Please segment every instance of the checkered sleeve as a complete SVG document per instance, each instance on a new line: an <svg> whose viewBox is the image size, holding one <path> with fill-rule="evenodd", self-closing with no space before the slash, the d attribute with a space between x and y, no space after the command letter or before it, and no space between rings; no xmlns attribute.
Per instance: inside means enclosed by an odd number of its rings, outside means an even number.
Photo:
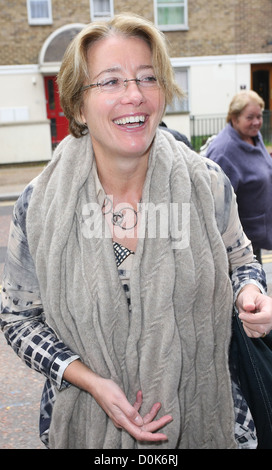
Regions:
<svg viewBox="0 0 272 470"><path fill-rule="evenodd" d="M29 252L25 228L26 209L31 192L28 188L18 201L15 207L11 226L3 279L1 299L0 326L8 343L22 360L30 367L46 376L54 386L60 389L68 385L62 378L65 369L71 362L80 357L72 351L58 338L53 330L46 323L41 302L38 281L36 277L34 263Z"/></svg>
<svg viewBox="0 0 272 470"><path fill-rule="evenodd" d="M22 312L20 317L26 316L24 320L13 321L9 327L7 322L2 320L2 328L8 343L12 347L16 353L25 363L29 367L41 373L48 378L52 384L56 386L59 390L66 387L68 383L62 379L64 371L71 362L80 357L74 354L64 343L57 338L54 332L42 319L42 313L37 308L35 312L31 311Z"/></svg>
<svg viewBox="0 0 272 470"><path fill-rule="evenodd" d="M234 304L236 300L241 289L247 284L254 284L260 289L261 293L266 294L267 290L266 276L264 271L261 265L257 262L253 262L236 268L231 274L231 279L233 288L234 298Z"/></svg>
<svg viewBox="0 0 272 470"><path fill-rule="evenodd" d="M267 286L265 273L262 267L256 260L253 254L252 246L250 241L245 234L239 218L236 197L230 182L220 167L212 161L207 161L207 167L210 172L212 184L212 188L215 204L215 212L217 225L221 234L226 250L228 258L230 275L232 283L234 299L234 304L241 289L247 284L253 284L257 286L262 293L266 293Z"/></svg>
<svg viewBox="0 0 272 470"><path fill-rule="evenodd" d="M232 192L232 197L229 198L230 202L229 207L229 218L227 227L222 237L226 247L229 263L234 299L235 302L240 291L246 284L253 284L257 286L263 294L265 293L267 288L266 281L266 275L261 265L256 259L253 253L252 245L243 230L239 217L237 208L236 199Z"/></svg>

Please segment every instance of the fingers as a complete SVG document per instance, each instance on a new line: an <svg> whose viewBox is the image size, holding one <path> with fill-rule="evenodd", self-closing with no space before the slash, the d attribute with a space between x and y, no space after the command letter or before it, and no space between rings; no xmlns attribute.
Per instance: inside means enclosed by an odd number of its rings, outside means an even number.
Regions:
<svg viewBox="0 0 272 470"><path fill-rule="evenodd" d="M254 338L263 337L270 332L271 328L271 320L269 316L264 313L249 314L247 313L239 313L239 317L243 324L244 329L248 336Z"/></svg>
<svg viewBox="0 0 272 470"><path fill-rule="evenodd" d="M117 427L125 430L134 438L139 441L148 441L152 442L163 441L167 440L167 435L163 433L157 431L164 426L169 422L172 421L172 416L167 415L157 420L139 426L134 422L131 421L128 417L123 414L122 416L119 416L118 423Z"/></svg>
<svg viewBox="0 0 272 470"><path fill-rule="evenodd" d="M124 427L136 440L141 441L151 441L149 442L165 441L168 439L166 434L159 432L155 432L173 420L170 415L165 415L159 419L145 424L142 426L138 426L130 422L126 423Z"/></svg>
<svg viewBox="0 0 272 470"><path fill-rule="evenodd" d="M139 410L142 404L143 399L142 396L142 392L140 391L138 391L136 396L136 400L133 406L136 410L136 411L140 411Z"/></svg>
<svg viewBox="0 0 272 470"><path fill-rule="evenodd" d="M266 329L266 327L262 325L258 326L258 330L254 329L243 322L243 326L246 333L248 337L252 338L256 338L265 337L268 332Z"/></svg>
<svg viewBox="0 0 272 470"><path fill-rule="evenodd" d="M111 380L99 378L97 387L96 388L96 400L108 415L116 427L126 430L131 436L140 441L149 441L154 442L167 440L167 436L163 433L157 431L171 421L172 421L172 417L170 415L166 415L155 421L157 414L161 407L160 403L155 403L151 408L150 412L148 413L142 418L139 412L143 402L142 392L138 391L136 395L136 400L133 406L130 404L122 390Z"/></svg>
<svg viewBox="0 0 272 470"><path fill-rule="evenodd" d="M154 404L149 412L142 418L138 413L143 401L142 391L138 391L136 396L136 400L133 406L133 409L127 410L127 412L120 415L118 421L118 426L124 429L133 436L136 440L143 441L149 441L154 442L167 440L166 434L159 432L155 432L167 424L172 421L172 416L166 415L156 420L155 419L162 405L159 402ZM135 412L137 414L135 417Z"/></svg>
<svg viewBox="0 0 272 470"><path fill-rule="evenodd" d="M140 429L145 430L146 430L150 432L154 432L163 427L174 419L172 417L171 415L166 415L162 417L155 421L152 421L147 424L146 424Z"/></svg>
<svg viewBox="0 0 272 470"><path fill-rule="evenodd" d="M249 337L256 338L263 337L271 331L272 327L272 300L271 298L256 291L255 292L253 288L249 288L243 291L242 291L238 298L237 306L239 311L239 317L243 324L244 329L246 333Z"/></svg>
<svg viewBox="0 0 272 470"><path fill-rule="evenodd" d="M244 329L249 337L257 338L264 336L269 333L272 327L272 312L261 311L257 313L247 313L243 312L239 313L239 317L243 324Z"/></svg>

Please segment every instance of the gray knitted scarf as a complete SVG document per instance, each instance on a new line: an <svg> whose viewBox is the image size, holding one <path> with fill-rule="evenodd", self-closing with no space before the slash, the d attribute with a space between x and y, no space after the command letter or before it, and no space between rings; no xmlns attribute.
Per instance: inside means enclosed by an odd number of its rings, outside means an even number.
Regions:
<svg viewBox="0 0 272 470"><path fill-rule="evenodd" d="M52 160L36 181L28 211L27 230L29 245L35 264L46 321L66 345L79 355L82 361L93 370L105 378L111 378L123 389L130 403L134 403L137 391L143 390L142 415L148 412L155 402L162 401L160 415L171 414L174 420L163 429L169 438L168 442L156 444L155 448L234 448L234 415L228 364L228 351L231 332L232 297L226 252L216 224L210 177L204 160L163 131L158 131L152 147L143 194L143 202L167 205L178 202L181 222L183 203L190 204L190 242L175 250L171 237L139 238L130 278L132 313L128 313L127 299L118 275L111 239L106 237L86 237L84 213L90 202L96 202L96 192L92 169L94 158L90 137L86 136L79 139L68 136L58 147ZM49 435L51 448L86 448L107 449L152 448L152 443L137 443L127 432L116 428L101 408L90 395L73 385L57 393Z"/></svg>

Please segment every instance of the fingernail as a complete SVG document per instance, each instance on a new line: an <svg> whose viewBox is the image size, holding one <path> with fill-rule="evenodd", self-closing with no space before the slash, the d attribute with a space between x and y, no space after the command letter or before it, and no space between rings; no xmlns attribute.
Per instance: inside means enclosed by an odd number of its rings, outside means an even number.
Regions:
<svg viewBox="0 0 272 470"><path fill-rule="evenodd" d="M135 420L134 420L137 425L142 425L143 421L141 416L139 415L135 417Z"/></svg>

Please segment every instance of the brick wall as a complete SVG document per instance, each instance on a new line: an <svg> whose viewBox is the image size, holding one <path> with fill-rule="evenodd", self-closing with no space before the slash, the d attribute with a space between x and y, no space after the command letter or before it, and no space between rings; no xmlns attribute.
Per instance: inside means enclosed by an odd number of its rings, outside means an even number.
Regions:
<svg viewBox="0 0 272 470"><path fill-rule="evenodd" d="M188 0L189 24L189 31L166 32L169 42L169 50L172 57L185 56L266 53L272 52L272 36L271 20L272 16L272 0L215 0ZM54 31L60 27L70 23L90 23L90 11L89 0L52 0L53 25L47 26L28 26L26 0L12 0L10 1L2 1L0 21L0 65L25 64L37 64L40 50L47 37ZM114 0L115 13L126 11L133 11L153 21L154 18L153 2L144 0Z"/></svg>
<svg viewBox="0 0 272 470"><path fill-rule="evenodd" d="M71 23L87 23L91 21L90 14L89 0L52 0L52 8L53 24L44 26L30 26L28 23L26 0L13 0L11 1L5 1L3 7L1 4L0 25L0 65L37 64L40 51L44 42L51 33L62 26Z"/></svg>
<svg viewBox="0 0 272 470"><path fill-rule="evenodd" d="M225 0L188 0L189 26L189 30L185 32L174 32L168 33L171 45L171 55L176 57L183 56L191 56L214 55L238 54L268 53L272 52L272 44L268 46L267 42L272 42L272 0L230 0L226 2Z"/></svg>
<svg viewBox="0 0 272 470"><path fill-rule="evenodd" d="M233 3L235 4L235 40L236 48L235 53L239 54L258 53L272 53L272 27L271 28L272 19L272 0L241 0ZM271 43L269 46L268 42Z"/></svg>

